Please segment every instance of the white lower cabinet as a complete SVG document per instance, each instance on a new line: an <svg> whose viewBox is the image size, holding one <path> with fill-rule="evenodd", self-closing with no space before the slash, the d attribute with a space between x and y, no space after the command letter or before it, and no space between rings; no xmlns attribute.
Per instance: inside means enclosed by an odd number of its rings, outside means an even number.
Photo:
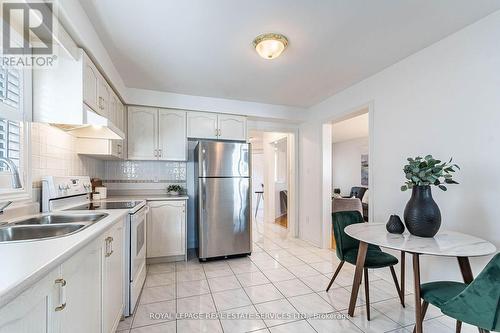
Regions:
<svg viewBox="0 0 500 333"><path fill-rule="evenodd" d="M101 328L101 241L94 241L61 265L60 282L54 282L59 285L60 293L60 301L58 305L60 310L55 310L60 319L60 328L57 332L72 332L74 333L99 332Z"/></svg>
<svg viewBox="0 0 500 333"><path fill-rule="evenodd" d="M38 333L59 332L59 326L56 320L56 314L54 310L59 300L58 288L54 282L59 276L59 267L58 267L7 305L0 309L0 333Z"/></svg>
<svg viewBox="0 0 500 333"><path fill-rule="evenodd" d="M124 263L123 259L124 239L124 230L123 223L119 223L104 235L104 241L102 244L102 304L102 321L103 327L102 332L115 332L123 312L124 301L123 288L123 279Z"/></svg>
<svg viewBox="0 0 500 333"><path fill-rule="evenodd" d="M82 333L97 332L110 333L115 331L123 310L123 236L124 220L118 222L110 229L75 254L9 303L0 309L0 333Z"/></svg>
<svg viewBox="0 0 500 333"><path fill-rule="evenodd" d="M147 221L147 258L169 257L176 256L186 256L186 202L183 200L171 200L169 201L151 201L149 204L150 210Z"/></svg>

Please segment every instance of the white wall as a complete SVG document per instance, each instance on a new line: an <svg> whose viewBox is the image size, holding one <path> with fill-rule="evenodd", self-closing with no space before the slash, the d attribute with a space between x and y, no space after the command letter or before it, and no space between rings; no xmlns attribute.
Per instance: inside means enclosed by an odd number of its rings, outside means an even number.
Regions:
<svg viewBox="0 0 500 333"><path fill-rule="evenodd" d="M343 195L349 195L351 187L356 186L361 186L361 154L368 154L368 137L350 140L333 144L333 156L332 160L333 180L333 188L340 188Z"/></svg>
<svg viewBox="0 0 500 333"><path fill-rule="evenodd" d="M462 169L458 174L459 185L453 186L445 193L434 189L433 194L441 210L443 219L442 228L461 231L487 239L500 247L500 227L497 220L500 213L500 190L500 176L498 172L500 156L497 152L500 142L500 75L500 11L491 15L330 98L310 109L311 119L300 128L300 172L301 176L300 219L301 237L321 245L321 218L322 200L320 196L322 163L320 151L321 145L322 122L344 116L348 112L373 101L371 156L372 169L370 201L374 208L374 221L385 222L390 214L402 214L410 193L398 190L404 178L401 169L407 156L430 154L443 159L453 156ZM433 258L423 257L422 262L422 280L451 278L460 279L459 270L455 259ZM473 269L476 274L489 258L472 259Z"/></svg>

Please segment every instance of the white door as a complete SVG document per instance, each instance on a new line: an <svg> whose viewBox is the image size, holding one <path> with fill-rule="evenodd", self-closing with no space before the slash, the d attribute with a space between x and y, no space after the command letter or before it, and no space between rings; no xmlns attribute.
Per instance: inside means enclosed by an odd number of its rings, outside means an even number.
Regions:
<svg viewBox="0 0 500 333"><path fill-rule="evenodd" d="M138 107L129 107L128 112L128 159L135 160L157 160L157 122L158 112L156 108Z"/></svg>
<svg viewBox="0 0 500 333"><path fill-rule="evenodd" d="M218 129L219 139L226 140L231 140L246 141L247 137L246 124L246 117L241 116L218 114Z"/></svg>
<svg viewBox="0 0 500 333"><path fill-rule="evenodd" d="M57 322L55 308L60 305L59 293L59 289L55 282L59 275L59 266L57 268L24 292L10 303L0 309L0 333L44 333L59 332L59 326Z"/></svg>
<svg viewBox="0 0 500 333"><path fill-rule="evenodd" d="M187 135L189 138L212 139L217 139L217 114L212 113L196 112L187 112Z"/></svg>
<svg viewBox="0 0 500 333"><path fill-rule="evenodd" d="M87 246L61 265L61 277L65 282L65 300L66 306L62 310L57 312L60 320L60 332L84 333L93 332L100 332L101 328L101 243L98 239Z"/></svg>
<svg viewBox="0 0 500 333"><path fill-rule="evenodd" d="M123 311L124 302L123 287L123 266L124 260L123 245L123 236L124 230L122 221L112 228L112 230L105 235L102 245L102 258L103 262L102 271L103 275L102 279L103 283L102 289L103 293L102 297L103 333L111 333L115 331L117 327Z"/></svg>
<svg viewBox="0 0 500 333"><path fill-rule="evenodd" d="M150 204L150 212L148 218L147 235L147 258L171 256L184 255L186 251L185 211L185 201L152 201Z"/></svg>
<svg viewBox="0 0 500 333"><path fill-rule="evenodd" d="M97 112L103 116L109 119L110 97L110 89L108 84L104 78L100 75L99 74L98 89L98 108Z"/></svg>
<svg viewBox="0 0 500 333"><path fill-rule="evenodd" d="M158 144L158 154L160 160L181 161L187 160L187 147L186 124L186 112L166 109L160 109L158 117L158 135L159 139Z"/></svg>
<svg viewBox="0 0 500 333"><path fill-rule="evenodd" d="M99 108L98 95L98 91L99 79L100 75L97 69L93 63L85 53L84 56L84 62L83 91L83 100L90 108L96 112L100 112Z"/></svg>

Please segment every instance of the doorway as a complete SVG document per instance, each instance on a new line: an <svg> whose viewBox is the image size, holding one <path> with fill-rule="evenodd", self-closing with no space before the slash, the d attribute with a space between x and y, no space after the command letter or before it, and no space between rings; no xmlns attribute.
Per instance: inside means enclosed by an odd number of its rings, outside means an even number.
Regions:
<svg viewBox="0 0 500 333"><path fill-rule="evenodd" d="M325 123L323 127L323 142L324 146L323 155L323 191L324 199L328 204L324 205L323 214L323 228L324 232L323 247L336 248L332 220L332 213L342 211L358 211L364 221L369 222L372 209L370 205L370 161L371 157L370 150L370 143L371 137L370 128L372 113L372 104L367 104L351 111L338 118Z"/></svg>
<svg viewBox="0 0 500 333"><path fill-rule="evenodd" d="M256 230L261 231L265 228L270 228L285 235L296 235L295 226L296 211L295 170L295 133L249 130L249 138L252 148L252 217Z"/></svg>

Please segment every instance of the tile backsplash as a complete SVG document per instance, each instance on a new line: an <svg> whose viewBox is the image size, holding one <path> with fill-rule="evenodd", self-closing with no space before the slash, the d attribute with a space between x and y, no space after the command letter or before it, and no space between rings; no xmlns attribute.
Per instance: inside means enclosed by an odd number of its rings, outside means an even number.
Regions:
<svg viewBox="0 0 500 333"><path fill-rule="evenodd" d="M105 174L104 178L106 182L131 183L186 183L186 162L150 161L106 161L105 166Z"/></svg>
<svg viewBox="0 0 500 333"><path fill-rule="evenodd" d="M41 181L42 177L47 175L60 176L85 175L102 178L104 177L105 166L104 161L84 156L81 156L76 153L76 138L68 133L50 125L41 123L31 123L32 159L33 188L41 188Z"/></svg>

